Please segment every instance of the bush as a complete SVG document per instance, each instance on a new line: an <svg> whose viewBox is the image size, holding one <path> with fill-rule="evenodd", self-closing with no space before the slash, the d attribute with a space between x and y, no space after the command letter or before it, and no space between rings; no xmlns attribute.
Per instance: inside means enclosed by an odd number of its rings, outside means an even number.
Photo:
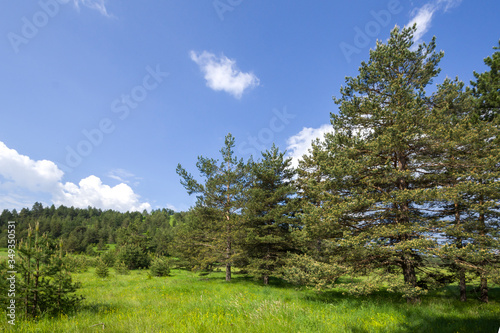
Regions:
<svg viewBox="0 0 500 333"><path fill-rule="evenodd" d="M96 275L100 278L105 278L109 276L109 269L107 265L101 260L97 266L95 272Z"/></svg>
<svg viewBox="0 0 500 333"><path fill-rule="evenodd" d="M123 261L129 270L142 268L146 269L150 267L150 258L148 254L144 250L138 246L133 244L125 244L119 248L117 259L119 262Z"/></svg>
<svg viewBox="0 0 500 333"><path fill-rule="evenodd" d="M150 269L152 275L158 277L168 276L170 273L170 267L167 259L158 257L153 260Z"/></svg>
<svg viewBox="0 0 500 333"><path fill-rule="evenodd" d="M66 269L70 272L75 273L80 273L85 272L89 269L88 268L93 266L93 260L85 256L66 255L63 259L63 263Z"/></svg>
<svg viewBox="0 0 500 333"><path fill-rule="evenodd" d="M115 270L117 274L122 275L128 275L130 273L128 269L128 268L122 260L115 265Z"/></svg>
<svg viewBox="0 0 500 333"><path fill-rule="evenodd" d="M115 265L116 259L116 252L114 251L107 251L103 253L102 252L100 257L103 262L109 267L113 267Z"/></svg>

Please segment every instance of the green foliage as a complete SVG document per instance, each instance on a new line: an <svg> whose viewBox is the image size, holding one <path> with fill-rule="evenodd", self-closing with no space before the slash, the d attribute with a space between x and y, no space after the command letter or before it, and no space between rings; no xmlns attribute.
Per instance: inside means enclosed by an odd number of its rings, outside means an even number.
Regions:
<svg viewBox="0 0 500 333"><path fill-rule="evenodd" d="M1 259L0 260L0 276L2 277L0 280L0 290L4 291L0 295L0 306L2 309L6 309L10 302L10 300L8 296L9 292L10 286L9 280L6 279L10 276L7 272L9 271L7 264L7 260Z"/></svg>
<svg viewBox="0 0 500 333"><path fill-rule="evenodd" d="M85 253L88 256L97 256L98 254L94 249L94 245L92 244L88 244L86 248Z"/></svg>
<svg viewBox="0 0 500 333"><path fill-rule="evenodd" d="M123 262L130 270L143 268L144 269L149 268L150 264L150 258L147 252L144 251L139 245L133 244L126 244L118 248L116 260L119 262Z"/></svg>
<svg viewBox="0 0 500 333"><path fill-rule="evenodd" d="M130 274L130 272L126 264L122 261L118 261L115 265L115 270L117 274L122 275L126 275Z"/></svg>
<svg viewBox="0 0 500 333"><path fill-rule="evenodd" d="M274 144L271 150L262 153L262 160L251 164L249 176L250 180L246 192L247 201L243 211L243 220L240 232L241 236L239 244L243 252L241 256L248 262L244 267L248 272L256 277L263 279L264 284L268 284L269 277L277 274L284 263L284 257L290 252L294 252L295 248L291 236L291 230L298 227L299 222L296 216L297 207L292 199L296 194L296 188L293 182L295 171L291 166L291 158L285 158L285 153L280 153L278 148Z"/></svg>
<svg viewBox="0 0 500 333"><path fill-rule="evenodd" d="M37 223L34 233L30 228L27 237L24 241L20 243L17 252L19 259L17 262L17 269L20 276L16 283L17 294L16 294L18 309L24 312L25 317L31 319L35 319L44 314L53 315L67 314L75 310L79 305L83 298L74 294L81 285L78 283L73 283L71 276L64 263L61 244L57 245L52 242L46 235L39 235L39 227Z"/></svg>
<svg viewBox="0 0 500 333"><path fill-rule="evenodd" d="M155 235L157 231L167 236L166 230L172 227L167 222L174 213L171 209L161 209L148 212L127 212L123 213L111 210L104 211L90 207L84 209L78 208L61 206L57 208L53 205L49 207L44 207L39 203L35 203L31 209L25 208L19 212L15 210L2 210L0 216L0 235L7 231L7 221L16 221L16 236L20 239L27 237L29 225L33 225L38 221L40 228L40 232L45 233L52 239L63 239L63 250L71 253L80 254L85 252L89 244L97 244L99 252L106 248L105 242L114 244L120 237L120 230L134 223L138 223L137 235ZM171 239L165 236L149 242L147 250L155 252L157 246L161 247L159 251L164 251ZM6 246L7 237L0 237L0 247Z"/></svg>
<svg viewBox="0 0 500 333"><path fill-rule="evenodd" d="M104 240L101 238L100 238L98 243L97 246L97 251L104 251L109 250L109 245L105 244Z"/></svg>
<svg viewBox="0 0 500 333"><path fill-rule="evenodd" d="M97 264L95 262L96 258L91 258L86 256L80 255L71 255L67 254L67 255L63 257L63 263L65 268L70 272L78 273L82 273L87 271L89 267L93 267Z"/></svg>
<svg viewBox="0 0 500 333"><path fill-rule="evenodd" d="M345 266L320 262L307 255L291 254L286 259L287 263L283 268L282 272L284 279L291 283L298 285L302 285L314 288L318 290L333 288L335 283L340 277L346 273L347 269Z"/></svg>
<svg viewBox="0 0 500 333"><path fill-rule="evenodd" d="M331 114L333 133L325 135L324 141L314 144L312 155L301 164L301 176L306 179L300 181L304 202L304 221L312 242L310 247L320 259L330 254L323 251L323 238L336 245L327 247L327 251L335 248L334 258L344 265L347 261L353 272L368 272L380 267L392 266L400 268L394 274L401 274L409 289L417 287L417 270L424 264L420 256L436 245L431 236L433 219L423 208L429 199L429 190L436 186L431 173L422 172L435 163L423 154L432 148L430 124L434 122L431 98L426 95L426 88L440 71L437 66L444 53L435 53L435 40L412 49L415 27L400 30L396 26L386 44L378 42L367 63L362 63L357 77L346 77L346 85L341 88L341 97L334 99L340 110L339 115ZM418 297L409 297L408 302L419 302Z"/></svg>
<svg viewBox="0 0 500 333"><path fill-rule="evenodd" d="M231 281L231 267L237 255L237 249L235 249L235 239L240 223L240 217L238 213L243 207L245 199L244 189L247 181L247 166L242 159L237 159L234 154L235 141L232 135L228 134L225 139L225 146L221 149L222 161L200 156L196 165L205 182L203 184L199 182L179 164L177 168L177 172L181 178L181 184L185 187L189 194L197 193L197 206L195 212L203 216L210 216L210 220L204 223L203 234L198 234L195 240L191 241L188 246L195 246L201 262L207 265L214 263L224 264L226 268L226 281Z"/></svg>
<svg viewBox="0 0 500 333"><path fill-rule="evenodd" d="M101 253L100 258L108 267L111 267L115 265L117 253L114 251L108 250L108 251Z"/></svg>
<svg viewBox="0 0 500 333"><path fill-rule="evenodd" d="M99 261L96 267L95 272L96 276L100 278L105 278L109 276L109 269L108 265L102 260L99 260Z"/></svg>
<svg viewBox="0 0 500 333"><path fill-rule="evenodd" d="M151 264L150 269L152 275L157 277L161 277L168 276L170 273L170 266L167 258L161 257L158 257L154 258Z"/></svg>
<svg viewBox="0 0 500 333"><path fill-rule="evenodd" d="M484 62L491 70L480 74L474 71L474 76L476 80L471 82L474 94L477 98L478 110L479 110L478 114L482 120L491 121L495 120L500 112L500 51L496 51L492 56L484 59ZM493 48L496 50L500 50L500 40L499 42L499 46Z"/></svg>

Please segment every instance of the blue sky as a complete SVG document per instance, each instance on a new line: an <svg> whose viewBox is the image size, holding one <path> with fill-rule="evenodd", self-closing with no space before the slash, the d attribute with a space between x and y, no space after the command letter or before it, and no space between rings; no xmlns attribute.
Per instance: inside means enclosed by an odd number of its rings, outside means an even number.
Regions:
<svg viewBox="0 0 500 333"><path fill-rule="evenodd" d="M195 201L180 184L175 169L178 163L196 175L196 156L218 157L226 135L229 131L236 137L236 154L246 159L275 143L296 160L306 151L311 140L329 130L329 114L338 110L331 97L337 96L346 76L355 76L362 60L366 60L377 39L385 41L394 25L402 27L417 21L417 40L427 42L436 35L438 49L445 51L437 84L447 77L458 77L469 85L473 71L485 72L483 59L491 54L500 37L499 1L443 0L415 1L392 0L374 1L277 1L245 0L167 1L67 0L15 1L2 1L0 15L0 88L2 99L0 130L0 209L30 207L37 201L47 205L88 206L125 211L164 208L187 210Z"/></svg>

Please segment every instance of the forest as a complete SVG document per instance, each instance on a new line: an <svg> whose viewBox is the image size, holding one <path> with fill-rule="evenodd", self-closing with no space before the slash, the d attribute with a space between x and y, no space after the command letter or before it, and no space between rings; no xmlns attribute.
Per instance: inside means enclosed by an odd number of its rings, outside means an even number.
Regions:
<svg viewBox="0 0 500 333"><path fill-rule="evenodd" d="M235 155L236 138L228 133L219 156L199 156L196 166L178 165L176 171L187 192L197 198L196 205L184 213L163 209L139 212L124 212L87 208L44 206L40 203L21 210L4 210L0 216L0 248L9 248L9 221L15 221L18 276L17 313L23 320L34 321L41 316L57 316L78 312L85 301L78 292L84 287L73 276L92 270L95 279L109 278L111 270L124 275L136 270L148 271L149 276L168 279L170 275L192 273L204 278L234 283L243 278L265 288L275 286L304 289L323 296L339 290L346 299L357 300L382 293L393 302L412 308L423 306L441 290L456 290L452 297L457 303L490 304L498 309L500 277L500 117L500 43L484 61L489 70L474 74L475 80L468 85L456 78L433 83L440 72L439 63L445 53L436 49L436 41L413 45L414 28L394 29L386 43L378 41L367 62L362 62L357 77L348 77L334 101L339 107L338 114L331 114L332 131L316 141L295 169L287 153L274 146L246 161ZM51 293L58 296L59 302L43 300ZM497 324L490 315L484 322L492 328ZM9 300L3 292L0 302L5 309ZM2 277L7 271L8 256L2 264Z"/></svg>

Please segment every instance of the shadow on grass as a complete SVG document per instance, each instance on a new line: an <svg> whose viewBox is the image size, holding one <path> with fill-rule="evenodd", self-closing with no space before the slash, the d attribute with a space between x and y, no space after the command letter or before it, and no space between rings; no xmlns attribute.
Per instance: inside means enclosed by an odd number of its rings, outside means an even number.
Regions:
<svg viewBox="0 0 500 333"><path fill-rule="evenodd" d="M79 308L79 312L87 312L93 314L100 314L109 312L118 311L120 307L109 305L111 304L103 303L90 303L88 304L82 304Z"/></svg>
<svg viewBox="0 0 500 333"><path fill-rule="evenodd" d="M440 290L436 290L422 297L422 303L417 305L408 305L401 294L390 293L386 291L381 291L365 296L356 296L344 295L340 290L332 290L321 292L312 292L303 294L303 300L331 304L341 303L353 309L369 308L372 313L398 313L406 320L396 329L392 329L391 332L437 332L441 333L454 332L489 332L496 333L500 331L500 287L489 288L490 304L480 302L472 287L468 294L468 302L460 302L458 298L458 286L449 286ZM348 329L353 332L371 332L372 330L357 326L353 326ZM448 291L443 294L444 290Z"/></svg>
<svg viewBox="0 0 500 333"><path fill-rule="evenodd" d="M385 290L381 290L367 295L359 296L349 295L346 290L334 289L317 292L318 291L312 291L304 295L304 299L311 301L328 303L326 304L334 303L340 300L348 300L365 302L369 301L375 303L383 303L406 304L406 299L399 293L395 293ZM473 288L468 288L467 292L468 302L459 302L459 290L458 286L447 286L437 290L430 291L428 294L421 297L424 305L428 303L438 302L443 300L454 303L461 306L469 307L473 305L484 304L484 303L479 302L479 292ZM500 287L493 287L489 289L489 297L492 302L497 304L500 299ZM296 286L286 284L286 282L281 286L286 287L292 287L296 288Z"/></svg>
<svg viewBox="0 0 500 333"><path fill-rule="evenodd" d="M434 332L439 333L472 332L497 333L500 327L500 320L497 314L482 315L480 318L454 318L436 313L432 315L426 314L419 316L417 320L410 321L406 323L398 330L395 332L421 332L430 333ZM412 315L415 316L414 312Z"/></svg>

